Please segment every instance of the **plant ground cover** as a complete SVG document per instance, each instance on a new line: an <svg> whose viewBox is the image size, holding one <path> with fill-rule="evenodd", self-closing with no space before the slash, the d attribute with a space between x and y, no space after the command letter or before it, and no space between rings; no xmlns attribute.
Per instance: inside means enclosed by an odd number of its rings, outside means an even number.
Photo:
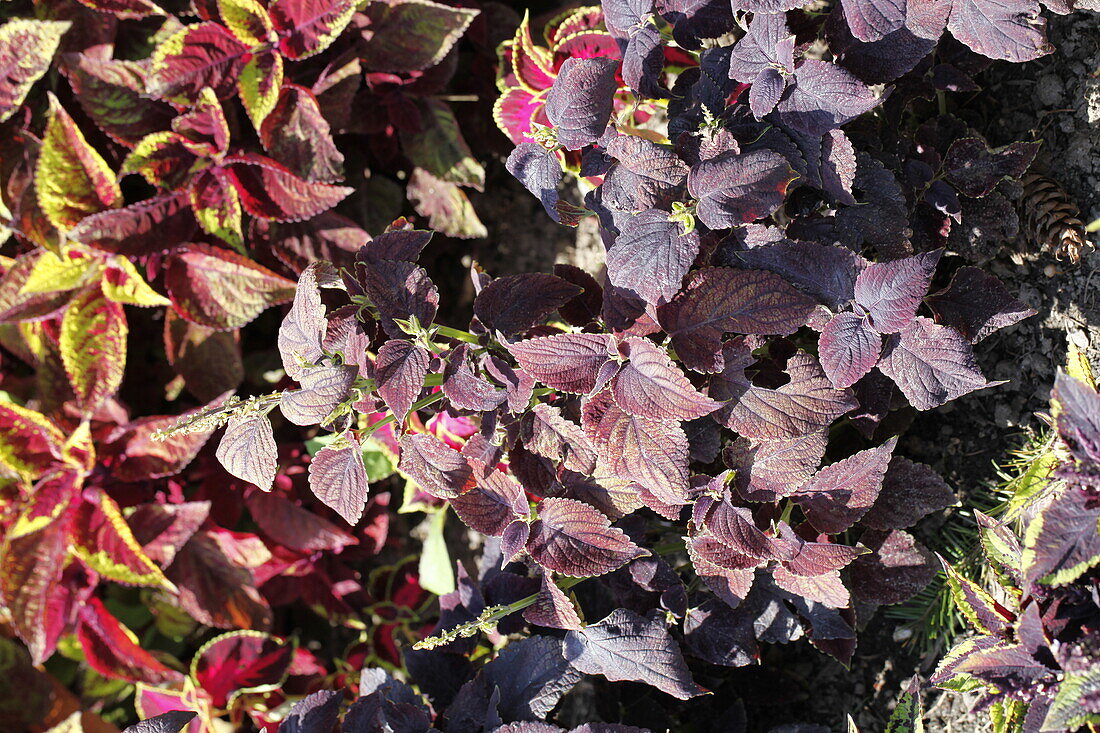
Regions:
<svg viewBox="0 0 1100 733"><path fill-rule="evenodd" d="M854 708L859 708L861 703L868 697L879 696L880 693L882 698L893 698L893 690L898 689L899 685L893 685L892 681L889 688L881 683L879 679L872 679L869 684L865 686L864 692L859 692L858 683L851 683L851 678L843 674L834 674L837 690L836 696L817 696L815 697L826 697L836 702L831 702L832 708L826 718L836 718L838 720L838 708L853 710ZM771 649L765 659L769 669L788 668L793 669L805 679L818 677L812 667L816 664L816 658L809 656L809 648L806 648L804 645L784 647L773 654ZM937 415L932 417L925 417L920 419L927 427L922 430L920 425L916 437L902 445L910 447L902 455L920 458L928 462L939 462L942 459L943 450L925 450L925 455L921 455L920 437L924 435L924 430L927 430L928 439L924 447L934 446L935 426L943 419L944 424L956 419L951 416ZM585 685L577 689L566 700L566 709L572 705L572 710L562 710L558 720L559 723L573 720L576 725L592 719L585 717L592 714L607 715L607 710L588 710L585 713L584 702L576 702L584 699L584 688L592 689L590 682L585 682ZM764 676L757 675L758 668L745 669L745 675L740 672L731 672L730 679L734 677L740 677L737 688L749 700L760 698L756 692L760 687L766 687L768 684L767 672L764 672ZM691 718L697 725L702 725L705 719L717 720L717 710L709 699L698 702L697 712L690 715L685 712L683 718L671 718L667 720L684 721ZM130 597L117 597L112 599L113 605L110 606L113 613L120 614L125 623L141 626L144 622L140 617L125 616L123 610L128 603L135 603L136 595L130 595ZM319 626L315 619L309 619L308 614L295 613L295 623L305 625L310 630L301 638L323 638L327 634L323 632L323 624ZM444 529L444 537L448 537L448 544L451 546L452 555L461 555L459 549L464 539L462 533L456 533L454 521ZM886 641L891 631L889 626L883 626L881 621L873 622L871 626L872 642L876 634L881 641L879 644L884 651L890 648L891 644ZM450 247L436 248L436 245L433 244L431 248L437 251L431 252L432 258L439 258L441 249L443 258L452 258L451 266L454 266L454 261L461 259L462 249L454 248L452 243ZM404 536L408 528L404 526L407 516L399 515L389 518L394 523L390 526L390 536ZM968 405L975 404L999 405L996 393L969 397ZM769 718L768 713L753 709L752 726L766 726ZM416 628L416 624L419 623L419 616L416 613L412 613L398 627L408 631L410 628ZM253 493L244 492L249 502L249 511L255 513L255 507L266 500L258 499ZM857 704L846 704L844 701L844 689L849 686L857 697L853 702ZM377 638L372 646L372 653L377 660L379 657L385 658L385 653L378 649L384 649L386 645L378 646ZM430 266L429 269L435 275L446 266L438 263L444 263L449 260L434 260L436 266ZM799 669L798 660L801 658L803 661L813 658L810 669ZM301 482L301 473L298 473L298 482L293 489L295 492L305 492L305 484ZM458 314L448 312L445 322L461 322L462 318L458 317ZM471 196L474 205L482 213L483 218L488 218L482 210L482 206L476 194ZM606 694L608 690L605 682L597 682L597 694ZM372 617L370 623L372 628L378 625L378 619L386 620L386 612L379 616ZM441 291L444 293L450 276L444 275L440 278ZM878 660L872 645L871 654L866 657L870 664L875 664ZM821 720L822 716L817 714L804 715L802 720ZM495 267L491 271L493 274L503 274L505 271L504 267ZM404 601L415 605L423 602L423 599L417 598ZM260 528L260 534L266 537L271 531L271 528ZM355 660L353 664L358 663L363 659L353 655L346 658ZM453 285L455 291L461 293L461 282ZM858 658L864 656L861 654L857 658L857 665L867 664L864 660ZM89 685L87 680L84 683L84 690L97 689ZM187 653L182 649L177 649L172 653L186 655ZM325 612L332 615L332 613L339 615L339 609L334 611L331 608ZM422 634L427 628L420 628L420 634L412 633L412 638ZM644 693L641 697L642 704L649 704ZM516 267L516 270L529 271L530 267ZM775 722L788 722L790 718L780 720L780 718L775 718ZM223 523L229 521L229 517L223 517L218 520ZM866 730L876 730L876 726L868 725ZM284 625L286 620L279 620L282 628L289 627ZM542 207L536 207L531 214L536 214ZM274 321L269 318L267 328L270 328ZM338 522L334 515L328 515L333 522ZM444 579L436 587L442 587L447 581ZM177 638L196 638L195 636L185 635ZM997 336L1002 341L1012 336ZM890 664L883 659L883 666L889 668ZM395 565L393 572L398 572L400 567ZM378 611L382 611L386 605L378 606ZM492 222L486 222L489 228L493 229ZM324 512L319 504L315 504L319 511ZM297 494L308 499L308 494ZM1012 281L1014 273L1010 272L1010 282ZM989 346L981 348L988 353ZM787 703L789 700L780 700L776 702ZM362 603L358 598L353 603ZM880 705L879 710L884 710L884 705ZM287 459L290 463L294 463L294 459ZM874 631L878 623L879 632ZM438 551L439 545L432 545ZM356 538L362 543L363 537ZM955 412L956 416L960 412L958 408ZM232 525L241 529L242 525ZM833 672L839 669L838 667L833 667ZM390 590L393 590L393 584L390 583ZM1037 306L1042 304L1029 302ZM265 704L271 704L271 701L265 701ZM881 713L872 713L872 715L881 715ZM789 683L790 678L783 679ZM991 374L994 380L997 375ZM960 433L966 433L965 430L960 430ZM138 324L135 324L135 328L140 328ZM171 412L171 408L163 412ZM338 545L343 540L337 540ZM861 653L864 643L861 643ZM454 308L454 310L461 310L461 308ZM216 470L215 468L209 468L208 470ZM685 706L684 710L691 710ZM385 507L380 511L385 512ZM590 619L590 622L595 621L595 619ZM331 649L326 654L331 654ZM317 446L313 447L313 450L316 450ZM204 497L206 494L199 494ZM163 606L156 606L163 609ZM487 194L487 196L492 196L492 194ZM427 545L425 554L427 555ZM686 724L686 723L676 723L676 724ZM633 714L638 715L637 711ZM877 719L881 722L882 718ZM584 605L582 596L582 605ZM488 178L486 184L488 186ZM389 494L393 496L393 492ZM569 718L572 714L573 718ZM760 727L760 731L763 727Z"/></svg>

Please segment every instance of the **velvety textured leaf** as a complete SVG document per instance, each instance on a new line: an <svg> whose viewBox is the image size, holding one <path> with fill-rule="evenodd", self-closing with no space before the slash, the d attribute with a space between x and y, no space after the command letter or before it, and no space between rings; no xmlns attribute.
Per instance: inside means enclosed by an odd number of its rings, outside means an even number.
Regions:
<svg viewBox="0 0 1100 733"><path fill-rule="evenodd" d="M724 461L735 470L735 480L738 491L745 500L752 501L774 501L780 497L788 495L805 484L819 465L824 456L827 442L826 428L822 428L797 438L756 441L741 437L727 447L723 454Z"/></svg>
<svg viewBox="0 0 1100 733"><path fill-rule="evenodd" d="M952 505L956 500L955 493L931 467L896 455L890 461L878 498L873 506L859 521L864 525L878 530L899 529L911 526L928 514Z"/></svg>
<svg viewBox="0 0 1100 733"><path fill-rule="evenodd" d="M632 416L614 403L609 393L604 392L594 398L586 405L585 428L598 447L598 464L610 471L611 475L632 480L669 505L686 503L688 486L688 444L686 434L677 422Z"/></svg>
<svg viewBox="0 0 1100 733"><path fill-rule="evenodd" d="M0 28L0 76L4 80L0 86L0 122L7 120L18 110L35 82L45 74L64 34L70 29L72 23L61 21L45 21L17 18L8 20Z"/></svg>
<svg viewBox="0 0 1100 733"><path fill-rule="evenodd" d="M904 26L907 17L905 0L843 0L844 15L853 35L862 42L878 41Z"/></svg>
<svg viewBox="0 0 1100 733"><path fill-rule="evenodd" d="M306 369L305 365L318 363L323 355L322 343L326 333L327 323L320 293L319 279L325 277L326 267L318 263L308 267L301 273L294 295L293 304L280 325L278 336L278 346L285 372L293 379L299 379Z"/></svg>
<svg viewBox="0 0 1100 733"><path fill-rule="evenodd" d="M234 415L229 421L216 452L218 460L229 473L249 483L253 484L263 491L270 491L278 468L278 450L274 438L270 419L264 414L256 415Z"/></svg>
<svg viewBox="0 0 1100 733"><path fill-rule="evenodd" d="M629 218L607 256L608 276L613 284L635 291L650 303L656 304L670 299L680 290L681 282L698 254L699 240L697 232L681 233L681 223L670 221L668 212L652 208Z"/></svg>
<svg viewBox="0 0 1100 733"><path fill-rule="evenodd" d="M577 150L597 140L604 132L611 114L614 94L616 90L616 71L619 64L617 60L604 57L592 58L574 58L567 59L558 70L558 74L546 99L546 115L556 131L558 142L570 150Z"/></svg>
<svg viewBox="0 0 1100 733"><path fill-rule="evenodd" d="M363 60L371 70L404 73L420 71L438 64L462 36L479 11L472 8L457 8L426 0L405 0L391 4L383 3L366 7L365 13L370 20L368 39L361 52Z"/></svg>
<svg viewBox="0 0 1100 733"><path fill-rule="evenodd" d="M355 365L342 364L338 366L323 365L307 368L299 378L303 389L283 391L280 401L280 409L284 417L296 425L308 426L322 423L333 410L350 397L350 389L359 371Z"/></svg>
<svg viewBox="0 0 1100 733"><path fill-rule="evenodd" d="M572 602L560 588L555 583L550 573L543 573L541 577L539 594L534 603L523 611L523 618L530 624L551 628L570 630L578 630L582 629L582 623Z"/></svg>
<svg viewBox="0 0 1100 733"><path fill-rule="evenodd" d="M757 566L764 564L765 560L738 552L709 534L697 534L688 538L686 544L690 560L697 575L714 594L732 608L737 608L748 595L753 585Z"/></svg>
<svg viewBox="0 0 1100 733"><path fill-rule="evenodd" d="M794 72L793 52L794 48L793 38L782 13L756 12L749 24L747 33L733 46L730 59L729 78L748 84L755 83L761 73L769 69L776 70L781 68L788 75Z"/></svg>
<svg viewBox="0 0 1100 733"><path fill-rule="evenodd" d="M784 124L809 135L822 135L848 122L878 105L880 101L866 85L842 67L821 60L807 59L799 66L786 93L777 108L778 117Z"/></svg>
<svg viewBox="0 0 1100 733"><path fill-rule="evenodd" d="M596 450L580 426L565 419L558 408L544 403L539 403L523 416L520 429L520 437L525 448L531 452L561 463L568 469L584 475L591 475L596 469Z"/></svg>
<svg viewBox="0 0 1100 733"><path fill-rule="evenodd" d="M557 188L563 177L563 172L556 156L541 145L533 142L522 142L514 149L507 159L506 168L530 192L538 198L552 219L560 224L560 216L555 208L560 199Z"/></svg>
<svg viewBox="0 0 1100 733"><path fill-rule="evenodd" d="M938 561L908 533L898 530L893 530L888 533L868 532L861 537L861 541L873 550L872 554L862 556L853 561L849 569L852 591L855 596L868 602L886 605L904 602L928 585L937 573Z"/></svg>
<svg viewBox="0 0 1100 733"><path fill-rule="evenodd" d="M357 524L365 508L369 487L361 449L351 432L345 433L332 443L322 448L313 458L309 467L309 481L311 490L321 501L334 510L352 526Z"/></svg>
<svg viewBox="0 0 1100 733"><path fill-rule="evenodd" d="M775 152L762 150L743 154L731 151L701 162L693 167L688 177L688 190L698 201L697 215L702 222L713 229L729 228L761 219L775 212L784 201L788 186L797 176L785 157Z"/></svg>
<svg viewBox="0 0 1100 733"><path fill-rule="evenodd" d="M881 446L863 451L841 461L822 468L805 487L796 494L796 500L803 508L810 523L822 533L836 534L845 530L861 518L874 504L879 495L896 440L892 438Z"/></svg>
<svg viewBox="0 0 1100 733"><path fill-rule="evenodd" d="M88 54L71 54L65 56L63 70L73 89L74 94L84 110L96 125L112 138L123 145L132 146L147 134L167 128L175 113L168 105L143 97L146 80L146 68L137 62L99 58Z"/></svg>
<svg viewBox="0 0 1100 733"><path fill-rule="evenodd" d="M101 491L93 491L75 509L70 539L72 552L83 561L86 566L103 577L125 585L171 588L160 568L145 554L122 515L120 508L115 501Z"/></svg>
<svg viewBox="0 0 1100 733"><path fill-rule="evenodd" d="M489 536L501 536L507 528L514 520L529 516L529 508L525 494L521 486L506 474L493 468L482 475L475 475L476 482L474 486L464 493L451 499L451 505L460 518L473 530Z"/></svg>
<svg viewBox="0 0 1100 733"><path fill-rule="evenodd" d="M98 286L83 291L71 301L62 318L59 340L59 348L66 375L82 410L90 414L101 404L116 393L122 381L126 363L128 326L122 305L105 298Z"/></svg>
<svg viewBox="0 0 1100 733"><path fill-rule="evenodd" d="M182 682L184 674L166 666L152 654L140 646L136 636L113 616L98 598L92 597L82 604L79 612L76 633L88 665L97 672L111 679L120 679L129 682L143 682L154 685L169 682Z"/></svg>
<svg viewBox="0 0 1100 733"><path fill-rule="evenodd" d="M906 328L912 323L922 299L927 291L943 250L936 250L904 259L873 263L866 267L857 278L854 291L856 302L868 311L872 326L880 333L896 333Z"/></svg>
<svg viewBox="0 0 1100 733"><path fill-rule="evenodd" d="M482 412L493 410L507 400L507 392L481 376L471 367L468 356L469 348L465 343L460 343L447 358L443 376L442 390L449 401L457 408Z"/></svg>
<svg viewBox="0 0 1100 733"><path fill-rule="evenodd" d="M279 43L279 51L290 60L297 60L310 57L326 49L346 28L355 10L356 4L349 0L276 0L269 7L270 15L281 36Z"/></svg>
<svg viewBox="0 0 1100 733"><path fill-rule="evenodd" d="M888 339L879 366L880 370L896 383L910 403L919 410L931 409L970 392L997 384L987 382L979 369L968 341L951 328L937 325L927 318L918 317L899 334Z"/></svg>
<svg viewBox="0 0 1100 733"><path fill-rule="evenodd" d="M395 323L395 319L405 320L414 315L424 327L434 322L439 300L438 291L425 270L411 262L390 260L380 260L358 269L359 279L370 302L378 309L383 330L392 338L403 338L408 335Z"/></svg>
<svg viewBox="0 0 1100 733"><path fill-rule="evenodd" d="M775 68L766 68L760 72L752 84L749 95L750 109L759 120L772 111L780 100L786 85L786 79Z"/></svg>
<svg viewBox="0 0 1100 733"><path fill-rule="evenodd" d="M308 89L292 84L282 86L276 105L264 118L259 130L261 141L265 149L273 158L306 181L334 182L343 178L343 157L333 141L328 122L322 116L316 99Z"/></svg>
<svg viewBox="0 0 1100 733"><path fill-rule="evenodd" d="M279 733L312 733L316 731L330 731L335 727L344 695L340 691L320 690L297 701L292 707L279 727Z"/></svg>
<svg viewBox="0 0 1100 733"><path fill-rule="evenodd" d="M665 351L648 340L632 337L625 340L623 352L629 359L611 381L611 391L617 405L631 415L654 420L690 420L709 414L719 407L718 403L699 393Z"/></svg>
<svg viewBox="0 0 1100 733"><path fill-rule="evenodd" d="M195 430L171 435L162 440L153 440L153 435L174 425L178 419L184 419L196 411L189 411L180 415L158 416L141 418L121 427L119 431L111 436L111 450L119 454L111 467L112 476L122 481L141 481L174 475L188 466L206 442L213 430Z"/></svg>
<svg viewBox="0 0 1100 733"><path fill-rule="evenodd" d="M479 292L474 302L474 313L485 326L507 335L521 333L531 327L540 323L548 316L581 292L579 287L554 275L542 273L528 273L495 278Z"/></svg>
<svg viewBox="0 0 1100 733"><path fill-rule="evenodd" d="M256 588L250 570L235 563L229 558L209 531L199 531L184 545L167 571L169 578L180 590L179 601L184 610L200 623L221 628L265 628L271 625L271 610Z"/></svg>
<svg viewBox="0 0 1100 733"><path fill-rule="evenodd" d="M635 545L621 530L611 527L609 520L595 508L578 501L562 498L546 498L537 506L538 518L532 525L526 548L532 559L547 570L573 577L589 577L606 574L620 567L634 558L646 556L648 552Z"/></svg>
<svg viewBox="0 0 1100 733"><path fill-rule="evenodd" d="M186 194L182 193L151 198L122 208L105 211L85 218L67 233L70 239L105 251L128 256L139 256L172 248L190 240L199 228L190 207L190 203Z"/></svg>
<svg viewBox="0 0 1100 733"><path fill-rule="evenodd" d="M743 667L754 663L759 652L751 618L745 613L735 612L725 604L714 599L708 599L699 606L689 609L684 620L684 636L686 647L692 655L711 663L731 667Z"/></svg>
<svg viewBox="0 0 1100 733"><path fill-rule="evenodd" d="M837 310L853 298L854 284L859 273L866 264L859 256L847 248L807 242L793 242L781 241L771 245L733 252L721 257L721 264L752 269L766 270L780 275L789 283L832 309Z"/></svg>
<svg viewBox="0 0 1100 733"><path fill-rule="evenodd" d="M827 323L822 331L818 346L820 363L831 383L839 389L851 386L868 373L878 362L882 346L882 336L871 327L868 317L851 312L843 312L838 314Z"/></svg>
<svg viewBox="0 0 1100 733"><path fill-rule="evenodd" d="M601 367L609 361L610 337L603 334L576 333L572 334L559 334L508 344L507 348L523 370L545 385L566 392L577 394L587 394L595 388Z"/></svg>
<svg viewBox="0 0 1100 733"><path fill-rule="evenodd" d="M925 301L934 314L939 324L951 327L959 332L972 343L976 343L992 333L1036 314L1035 310L1013 297L999 279L977 268L970 266L958 268L947 288L927 296Z"/></svg>
<svg viewBox="0 0 1100 733"><path fill-rule="evenodd" d="M271 690L280 684L286 677L294 656L294 646L268 634L252 631L238 631L221 635L203 645L191 663L191 675L197 684L211 696L214 705L224 708L237 692Z"/></svg>
<svg viewBox="0 0 1100 733"><path fill-rule="evenodd" d="M1018 142L996 149L990 149L984 140L972 137L959 139L952 143L943 160L943 170L947 180L966 196L981 197L991 192L1000 181L1007 177L1018 178L1028 169L1038 150L1039 143Z"/></svg>
<svg viewBox="0 0 1100 733"><path fill-rule="evenodd" d="M618 609L606 618L579 631L572 631L567 634L564 643L564 655L573 667L587 674L599 674L612 681L633 681L648 684L681 700L689 699L705 692L693 682L678 646L659 619L646 619L627 609Z"/></svg>
<svg viewBox="0 0 1100 733"><path fill-rule="evenodd" d="M1058 496L1029 523L1025 532L1022 566L1026 582L1060 586L1074 581L1100 561L1100 508L1096 507L1085 492L1077 488L1071 488Z"/></svg>
<svg viewBox="0 0 1100 733"><path fill-rule="evenodd" d="M755 359L742 341L728 341L724 348L725 370L712 382L710 393L713 398L731 403L719 413L725 425L743 436L758 440L787 440L809 434L827 426L858 405L850 389L839 390L833 387L815 357L803 352L796 353L787 362L786 372L790 378L789 382L773 389L754 385L745 374L745 369L754 363Z"/></svg>
<svg viewBox="0 0 1100 733"><path fill-rule="evenodd" d="M185 710L172 710L141 721L134 725L126 728L126 733L180 733L199 713Z"/></svg>
<svg viewBox="0 0 1100 733"><path fill-rule="evenodd" d="M391 339L379 348L375 363L375 380L379 394L396 417L399 425L403 424L413 403L423 388L431 357L425 349L409 341L398 339Z"/></svg>
<svg viewBox="0 0 1100 733"><path fill-rule="evenodd" d="M629 210L636 211L653 208L668 209L672 201L681 197L689 171L688 167L674 151L634 135L620 135L611 139L606 145L607 153L619 161L619 165L609 176L626 171L633 174L631 197L634 204Z"/></svg>
<svg viewBox="0 0 1100 733"><path fill-rule="evenodd" d="M548 636L534 636L509 645L482 669L488 689L499 688L500 696L497 705L500 716L505 719L536 719L546 716L557 704L561 697L580 681L580 673L572 669L564 657L561 640Z"/></svg>
<svg viewBox="0 0 1100 733"><path fill-rule="evenodd" d="M466 459L461 453L429 434L407 434L401 440L401 449L400 470L409 476L426 492L441 499L451 499L473 488L473 473Z"/></svg>
<svg viewBox="0 0 1100 733"><path fill-rule="evenodd" d="M88 144L84 136L70 116L51 93L49 119L35 170L35 189L39 206L50 222L62 232L66 232L85 217L123 204L122 195L113 172L97 151Z"/></svg>
<svg viewBox="0 0 1100 733"><path fill-rule="evenodd" d="M1045 38L1045 20L1040 16L1038 3L1031 1L1015 4L1010 4L994 0L960 0L952 4L948 28L954 37L976 52L991 58L1020 62L1029 61L1050 53L1054 49Z"/></svg>
<svg viewBox="0 0 1100 733"><path fill-rule="evenodd" d="M711 372L721 371L724 364L721 341L725 333L740 333L756 335L789 335L804 325L815 305L813 301L787 284L780 276L770 272L710 267L692 273L684 290L669 303L658 310L658 320L672 338L672 344L683 363L696 371Z"/></svg>
<svg viewBox="0 0 1100 733"><path fill-rule="evenodd" d="M226 99L235 92L236 82L250 47L237 40L225 27L213 22L204 22L182 28L157 46L153 53L146 83L146 90L152 97L186 103L194 101L205 87L212 88L219 99Z"/></svg>
<svg viewBox="0 0 1100 733"><path fill-rule="evenodd" d="M351 188L304 180L274 161L254 155L245 155L225 159L233 182L239 194L244 210L254 216L277 221L299 221L313 217L333 207L352 192Z"/></svg>
<svg viewBox="0 0 1100 733"><path fill-rule="evenodd" d="M143 504L138 506L127 518L135 540L141 545L144 553L151 559L163 568L170 566L177 553L196 532L209 516L211 505L211 501L197 501L178 504Z"/></svg>
<svg viewBox="0 0 1100 733"><path fill-rule="evenodd" d="M199 244L189 244L176 250L170 255L165 270L165 284L174 308L188 320L214 329L223 330L242 327L250 322L268 307L290 301L295 291L295 283L234 252Z"/></svg>

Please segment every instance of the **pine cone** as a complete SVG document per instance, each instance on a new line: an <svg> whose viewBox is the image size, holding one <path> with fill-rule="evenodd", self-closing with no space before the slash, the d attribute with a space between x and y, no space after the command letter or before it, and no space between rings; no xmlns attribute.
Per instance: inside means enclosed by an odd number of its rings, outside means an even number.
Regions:
<svg viewBox="0 0 1100 733"><path fill-rule="evenodd" d="M1052 253L1057 259L1067 258L1075 265L1079 261L1083 250L1093 248L1085 238L1085 227L1079 216L1080 211L1067 192L1054 180L1029 171L1022 177L1023 194L1020 200L1020 211L1026 234L1046 252Z"/></svg>

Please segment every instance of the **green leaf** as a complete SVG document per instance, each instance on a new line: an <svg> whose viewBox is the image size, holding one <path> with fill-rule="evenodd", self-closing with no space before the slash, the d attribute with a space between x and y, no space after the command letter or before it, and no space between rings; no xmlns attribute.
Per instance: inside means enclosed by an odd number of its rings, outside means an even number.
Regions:
<svg viewBox="0 0 1100 733"><path fill-rule="evenodd" d="M96 286L83 291L73 298L63 316L59 339L59 350L66 374L78 401L85 414L91 413L104 401L116 393L121 383L126 363L128 327L122 305L106 298L100 288Z"/></svg>
<svg viewBox="0 0 1100 733"><path fill-rule="evenodd" d="M428 527L418 568L419 582L422 588L437 595L444 595L455 590L455 579L453 567L444 537L444 529L447 512L444 508L433 513L427 521Z"/></svg>
<svg viewBox="0 0 1100 733"><path fill-rule="evenodd" d="M369 482L374 483L386 479L395 473L397 466L396 456L381 442L373 438L369 438L362 443L362 452Z"/></svg>
<svg viewBox="0 0 1100 733"><path fill-rule="evenodd" d="M37 80L42 77L49 68L62 36L71 26L71 22L22 19L12 19L0 26L0 112L0 122L7 120L16 112Z"/></svg>
<svg viewBox="0 0 1100 733"><path fill-rule="evenodd" d="M1086 702L1090 701L1095 707L1095 701L1100 695L1100 667L1095 666L1091 669L1083 672L1067 674L1061 684L1044 721L1041 732L1059 732L1065 730L1075 730L1090 723L1100 723L1100 713L1088 711Z"/></svg>
<svg viewBox="0 0 1100 733"><path fill-rule="evenodd" d="M64 233L86 216L123 205L123 198L114 174L101 156L87 142L83 134L54 96L49 94L50 116L35 172L35 186L39 206L53 225Z"/></svg>
<svg viewBox="0 0 1100 733"><path fill-rule="evenodd" d="M907 690L902 693L883 733L924 733L925 728L922 719L923 713L920 695L920 687L918 678L914 677L910 682Z"/></svg>
<svg viewBox="0 0 1100 733"><path fill-rule="evenodd" d="M119 303L141 307L170 306L170 300L156 292L144 279L131 261L122 256L114 256L104 270L101 284L105 297Z"/></svg>
<svg viewBox="0 0 1100 733"><path fill-rule="evenodd" d="M453 112L448 105L437 100L428 100L419 105L422 116L421 129L417 132L401 132L401 140L405 153L415 166L422 168L443 181L482 190L485 179L484 169L474 157L459 128Z"/></svg>

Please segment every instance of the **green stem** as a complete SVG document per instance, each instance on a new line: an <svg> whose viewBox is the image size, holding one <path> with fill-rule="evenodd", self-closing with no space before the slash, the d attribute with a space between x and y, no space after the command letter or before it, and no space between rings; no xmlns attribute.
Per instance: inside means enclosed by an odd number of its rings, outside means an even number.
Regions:
<svg viewBox="0 0 1100 733"><path fill-rule="evenodd" d="M413 403L411 407L410 413L427 407L441 400L444 396L442 392L436 392ZM361 438L368 438L372 435L379 429L396 421L395 415L390 414L385 418L373 424L366 430L362 433Z"/></svg>
<svg viewBox="0 0 1100 733"><path fill-rule="evenodd" d="M438 335L472 344L479 345L480 343L479 337L469 332L445 326L436 326L435 330Z"/></svg>

